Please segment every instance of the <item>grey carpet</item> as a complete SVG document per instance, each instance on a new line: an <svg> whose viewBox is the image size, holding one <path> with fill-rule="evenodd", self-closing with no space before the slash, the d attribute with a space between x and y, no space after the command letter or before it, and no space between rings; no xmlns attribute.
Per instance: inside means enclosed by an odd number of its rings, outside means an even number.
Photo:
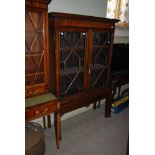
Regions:
<svg viewBox="0 0 155 155"><path fill-rule="evenodd" d="M93 110L88 111L79 115L66 120L62 122L62 140L60 144L60 149L58 150L57 151L56 147L54 130L53 125L51 129L47 129L45 130L46 140L46 154L44 155L125 155L126 153L126 149L129 129L129 112L128 108L118 114L112 114L112 117L108 119L104 117L104 105L101 105L101 107L95 111Z"/></svg>

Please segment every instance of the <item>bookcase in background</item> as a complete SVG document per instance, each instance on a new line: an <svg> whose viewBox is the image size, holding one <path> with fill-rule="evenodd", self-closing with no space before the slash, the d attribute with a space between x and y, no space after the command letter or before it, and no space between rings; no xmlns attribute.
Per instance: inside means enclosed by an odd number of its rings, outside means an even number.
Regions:
<svg viewBox="0 0 155 155"><path fill-rule="evenodd" d="M48 0L25 0L25 89L26 97L28 97L43 93L48 91L48 40L48 30L47 32L48 24Z"/></svg>
<svg viewBox="0 0 155 155"><path fill-rule="evenodd" d="M25 98L26 96L25 103L25 120L30 121L38 118L43 117L43 124L47 124L45 122L45 116L48 116L48 124L50 128L50 114L54 112L55 134L57 148L59 148L60 134L60 124L61 126L60 117L60 104L58 99L50 92L49 91L49 65L48 61L49 57L48 50L48 6L49 0L25 0Z"/></svg>

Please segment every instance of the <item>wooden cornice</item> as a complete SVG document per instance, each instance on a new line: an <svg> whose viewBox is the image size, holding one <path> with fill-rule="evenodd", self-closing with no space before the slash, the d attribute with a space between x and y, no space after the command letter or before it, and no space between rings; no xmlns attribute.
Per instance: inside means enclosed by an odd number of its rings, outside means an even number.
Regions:
<svg viewBox="0 0 155 155"><path fill-rule="evenodd" d="M112 23L116 23L120 20L116 19L112 19L99 17L92 16L82 15L76 14L62 13L56 12L53 12L49 13L49 18L56 18L58 20L64 19L72 21L72 20L85 21L92 21L97 22Z"/></svg>
<svg viewBox="0 0 155 155"><path fill-rule="evenodd" d="M50 0L24 0L27 1L32 2L36 2L48 4L52 1Z"/></svg>
<svg viewBox="0 0 155 155"><path fill-rule="evenodd" d="M115 23L119 21L120 20L104 18L100 17L89 16L83 15L74 14L64 13L52 12L48 14L49 18L49 22L55 23L52 25L55 25L57 29L58 28L64 27L63 28L67 27L77 28L79 28L77 27L89 29L90 28L97 29L95 28L102 29L112 28L110 29L114 31Z"/></svg>
<svg viewBox="0 0 155 155"><path fill-rule="evenodd" d="M27 7L30 8L34 8L35 7L46 10L48 9L48 4L52 1L50 0L25 0L25 5L27 9Z"/></svg>

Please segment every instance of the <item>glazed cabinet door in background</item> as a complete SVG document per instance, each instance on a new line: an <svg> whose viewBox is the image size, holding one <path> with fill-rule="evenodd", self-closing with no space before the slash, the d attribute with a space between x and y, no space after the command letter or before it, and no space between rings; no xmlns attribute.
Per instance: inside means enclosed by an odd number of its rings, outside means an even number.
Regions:
<svg viewBox="0 0 155 155"><path fill-rule="evenodd" d="M60 67L59 65L60 71L59 69L60 75L59 83L60 91L59 93L61 98L73 95L80 93L84 91L84 81L85 75L84 71L85 69L85 65L86 45L86 33L84 32L70 32L60 31L58 32L59 38L59 61Z"/></svg>
<svg viewBox="0 0 155 155"><path fill-rule="evenodd" d="M110 32L98 31L100 32L92 32L91 39L92 41L91 52L92 50L91 55L89 67L89 85L89 89L93 90L99 88L107 88L109 87L110 69L110 50L112 38L112 33Z"/></svg>
<svg viewBox="0 0 155 155"><path fill-rule="evenodd" d="M25 81L26 97L31 96L42 93L47 91L48 87L47 76L48 78L48 63L47 59L48 55L47 50L47 25L46 27L47 19L47 14L46 5L41 6L42 2L39 2L40 6L39 8L34 5L38 4L37 1L30 0L26 0L25 21ZM29 5L33 2L33 6ZM45 3L44 1L43 4Z"/></svg>

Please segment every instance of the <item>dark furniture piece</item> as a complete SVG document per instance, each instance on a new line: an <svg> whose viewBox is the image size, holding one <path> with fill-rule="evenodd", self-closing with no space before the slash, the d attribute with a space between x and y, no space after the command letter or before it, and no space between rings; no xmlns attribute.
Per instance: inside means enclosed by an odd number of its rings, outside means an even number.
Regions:
<svg viewBox="0 0 155 155"><path fill-rule="evenodd" d="M112 58L112 65L111 69L112 75L112 90L113 98L114 100L114 96L116 92L117 87L119 88L118 91L118 96L122 96L130 90L128 89L126 89L123 93L122 91L122 95L120 92L121 88L121 86L129 83L129 46L128 42L127 44L120 43L122 44L114 44Z"/></svg>
<svg viewBox="0 0 155 155"><path fill-rule="evenodd" d="M118 20L87 16L71 14L61 13L49 13L49 57L50 77L49 79L51 92L57 96L60 100L61 104L60 105L61 115L65 113L76 109L81 107L91 105L89 104L94 103L106 97L105 114L106 118L111 116L111 92L110 83L111 72L110 70L112 54L113 38L114 36L115 24Z"/></svg>
<svg viewBox="0 0 155 155"><path fill-rule="evenodd" d="M112 71L112 97L113 95L112 99L114 100L114 96L116 92L117 86L118 88L118 97L122 97L123 96L127 93L127 94L129 93L129 89L128 88L126 89L121 93L120 94L121 87L122 85L129 84L129 43L118 43L113 45L112 60L111 73ZM128 136L126 148L126 155L129 155L129 133Z"/></svg>
<svg viewBox="0 0 155 155"><path fill-rule="evenodd" d="M26 97L28 97L36 95L43 93L48 92L48 65L49 67L48 60L48 40L47 42L48 34L48 11L47 13L48 7L48 1L46 0L25 0L25 92Z"/></svg>
<svg viewBox="0 0 155 155"><path fill-rule="evenodd" d="M129 134L128 136L127 144L126 155L129 155Z"/></svg>
<svg viewBox="0 0 155 155"><path fill-rule="evenodd" d="M112 61L111 70L113 74L116 74L117 72L124 71L129 71L129 43L114 43L113 47L112 56Z"/></svg>
<svg viewBox="0 0 155 155"><path fill-rule="evenodd" d="M26 107L25 113L26 117L26 120L31 120L36 118L43 117L44 123L45 125L45 116L49 115L48 116L48 120L50 125L50 115L53 111L55 114L55 119L56 137L57 147L59 147L60 131L60 116L59 118L60 113L59 108L60 110L60 104L56 98L53 99L53 95L49 92L49 65L48 60L49 56L48 51L48 6L49 0L25 0L25 95L26 99L25 103Z"/></svg>

